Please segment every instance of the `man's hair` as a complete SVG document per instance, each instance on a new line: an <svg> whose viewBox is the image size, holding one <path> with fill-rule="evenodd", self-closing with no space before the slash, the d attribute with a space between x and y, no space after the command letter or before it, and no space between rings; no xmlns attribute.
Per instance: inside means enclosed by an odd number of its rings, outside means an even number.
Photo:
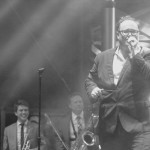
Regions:
<svg viewBox="0 0 150 150"><path fill-rule="evenodd" d="M14 105L14 112L16 112L18 108L18 106L22 105L28 107L29 109L29 105L27 101L20 99L22 100L18 100Z"/></svg>
<svg viewBox="0 0 150 150"><path fill-rule="evenodd" d="M74 92L70 94L68 98L68 103L70 103L72 98L76 96L80 96L82 99L81 93L79 92Z"/></svg>
<svg viewBox="0 0 150 150"><path fill-rule="evenodd" d="M140 22L138 21L134 18L128 15L126 16L121 17L116 25L116 30L119 31L120 24L125 21L128 20L130 20L136 23L137 24L139 29L140 29Z"/></svg>

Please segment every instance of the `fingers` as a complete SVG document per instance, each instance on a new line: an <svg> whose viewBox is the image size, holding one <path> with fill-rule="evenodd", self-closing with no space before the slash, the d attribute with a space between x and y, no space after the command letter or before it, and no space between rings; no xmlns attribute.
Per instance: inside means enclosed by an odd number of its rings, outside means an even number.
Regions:
<svg viewBox="0 0 150 150"><path fill-rule="evenodd" d="M100 95L101 97L101 90L103 90L97 87L96 88L95 87L91 93L91 97L95 99L97 99Z"/></svg>
<svg viewBox="0 0 150 150"><path fill-rule="evenodd" d="M139 48L138 43L139 43L137 39L133 36L132 36L128 38L127 43L129 50L129 57L132 58L133 58L134 55L136 55L138 48L139 50L138 46Z"/></svg>
<svg viewBox="0 0 150 150"><path fill-rule="evenodd" d="M128 43L132 46L130 47L134 47L138 44L138 40L133 36L132 36L128 38Z"/></svg>

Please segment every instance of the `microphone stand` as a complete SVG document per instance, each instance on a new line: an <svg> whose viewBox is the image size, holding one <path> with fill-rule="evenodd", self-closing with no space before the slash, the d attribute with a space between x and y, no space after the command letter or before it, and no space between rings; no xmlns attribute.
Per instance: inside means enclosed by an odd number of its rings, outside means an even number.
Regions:
<svg viewBox="0 0 150 150"><path fill-rule="evenodd" d="M38 150L40 150L40 146L41 140L40 131L41 117L41 87L42 73L44 72L44 68L40 68L39 70L38 68L39 78L39 102L38 106L39 112L39 118L38 131Z"/></svg>
<svg viewBox="0 0 150 150"><path fill-rule="evenodd" d="M44 116L45 116L47 120L49 125L51 125L51 126L53 129L59 140L62 144L66 150L69 150L69 147L65 144L63 140L59 134L58 130L55 128L55 126L49 116L45 113Z"/></svg>

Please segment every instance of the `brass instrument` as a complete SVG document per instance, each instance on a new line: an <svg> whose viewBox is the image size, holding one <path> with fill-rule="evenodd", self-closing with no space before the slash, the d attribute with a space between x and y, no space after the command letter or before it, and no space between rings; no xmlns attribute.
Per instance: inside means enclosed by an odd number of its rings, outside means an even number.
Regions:
<svg viewBox="0 0 150 150"><path fill-rule="evenodd" d="M25 135L24 143L22 149L23 150L30 150L30 140L27 140L28 136L28 134Z"/></svg>
<svg viewBox="0 0 150 150"><path fill-rule="evenodd" d="M88 126L87 125L83 131L82 131L80 135L79 134L75 142L71 148L71 150L87 150L87 149L88 146L92 146L96 144L96 138L95 134L91 131L92 129L97 127L99 119L99 116L94 114L92 114L87 124ZM100 149L100 146L99 147Z"/></svg>

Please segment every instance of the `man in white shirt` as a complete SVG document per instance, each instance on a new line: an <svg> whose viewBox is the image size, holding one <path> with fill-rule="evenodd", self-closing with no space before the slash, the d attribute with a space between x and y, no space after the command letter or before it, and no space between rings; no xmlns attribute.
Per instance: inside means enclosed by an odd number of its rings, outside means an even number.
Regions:
<svg viewBox="0 0 150 150"><path fill-rule="evenodd" d="M17 122L12 124L5 128L4 132L3 145L3 150L37 150L38 148L38 128L37 124L32 123L28 120L29 112L29 105L26 101L22 100L18 100L16 104L14 106L15 115L17 116ZM41 138L41 150L44 150L45 148L45 143L43 138Z"/></svg>
<svg viewBox="0 0 150 150"><path fill-rule="evenodd" d="M150 50L147 48L141 47L139 43L139 35L140 31L139 24L135 19L129 16L125 16L120 19L117 25L117 37L119 44L119 46L113 49L106 50L96 56L94 64L85 82L87 93L92 103L93 103L99 100L100 102L100 120L99 118L100 126L100 133L101 145L103 150L131 150L129 149L138 150L146 150L150 149L150 145L149 142L145 142L150 138L150 134L143 134L149 130L148 126L149 118L149 105L150 77ZM145 140L142 144L142 137ZM139 138L138 135L142 135Z"/></svg>

